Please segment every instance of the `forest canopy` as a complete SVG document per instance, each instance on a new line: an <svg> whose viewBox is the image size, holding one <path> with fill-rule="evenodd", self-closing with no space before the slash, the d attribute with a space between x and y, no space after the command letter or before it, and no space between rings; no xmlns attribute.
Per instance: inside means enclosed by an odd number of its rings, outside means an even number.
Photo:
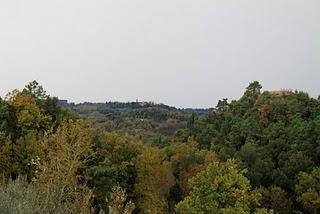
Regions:
<svg viewBox="0 0 320 214"><path fill-rule="evenodd" d="M187 213L320 213L320 101L311 97L305 92L289 90L273 91L262 91L262 86L256 81L250 83L239 100L220 99L215 108L207 109L179 109L161 104L132 102L128 103L111 102L62 105L58 98L50 96L38 82L34 81L21 90L13 90L0 100L0 213L139 213Z"/></svg>

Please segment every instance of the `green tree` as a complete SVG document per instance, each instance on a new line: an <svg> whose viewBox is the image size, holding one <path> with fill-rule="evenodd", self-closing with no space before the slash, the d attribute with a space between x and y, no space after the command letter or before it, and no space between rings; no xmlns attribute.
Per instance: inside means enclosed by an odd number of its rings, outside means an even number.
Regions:
<svg viewBox="0 0 320 214"><path fill-rule="evenodd" d="M274 163L273 163L271 158L266 155L262 147L261 147L256 143L251 140L248 140L241 148L239 152L235 155L242 161L243 166L248 169L248 171L247 175L250 180L252 185L255 186L261 185L266 185L270 183L271 182L271 178L270 171L272 171L274 167Z"/></svg>
<svg viewBox="0 0 320 214"><path fill-rule="evenodd" d="M191 191L189 196L188 196L176 206L176 212L186 214L227 213L249 213L255 210L253 209L259 205L260 194L250 191L250 187L248 179L244 177L243 172L238 169L234 161L229 160L225 163L213 162L208 165L204 170L199 173L189 181Z"/></svg>
<svg viewBox="0 0 320 214"><path fill-rule="evenodd" d="M134 186L136 181L137 171L135 165L135 160L142 150L143 144L139 143L136 139L126 135L122 135L114 133L105 133L98 133L94 141L93 147L95 155L86 167L86 175L89 187L93 189L97 205L97 209L103 210L107 212L107 207L105 202L105 198L109 198L113 187L119 184L122 187L126 190L129 200L134 200L135 198Z"/></svg>
<svg viewBox="0 0 320 214"><path fill-rule="evenodd" d="M52 119L52 123L53 122L64 119L63 116L67 116L63 114L62 113L62 109L58 107L58 98L49 96L44 89L38 82L34 80L27 85L25 87L22 92L22 93L30 96L34 98L37 103L45 113L46 115L50 115Z"/></svg>
<svg viewBox="0 0 320 214"><path fill-rule="evenodd" d="M107 205L104 200L108 197L112 190L112 187L117 184L116 183L120 181L117 176L118 171L117 170L117 166L111 162L108 158L105 158L105 160L97 164L91 165L88 166L86 172L86 179L88 180L88 184L94 191L94 195L96 200L97 206L96 204L96 209L103 210L107 210Z"/></svg>
<svg viewBox="0 0 320 214"><path fill-rule="evenodd" d="M259 192L262 196L261 201L260 199L261 206L274 210L275 213L284 214L291 213L295 212L293 210L293 204L292 202L284 190L283 190L279 187L272 187L266 188L260 187L259 189L255 190L255 191Z"/></svg>
<svg viewBox="0 0 320 214"><path fill-rule="evenodd" d="M297 201L301 203L305 209L311 213L315 214L320 213L320 168L316 168L310 173L301 172L298 177L298 182L296 185Z"/></svg>
<svg viewBox="0 0 320 214"><path fill-rule="evenodd" d="M184 197L188 195L190 189L188 186L188 180L199 172L205 164L207 162L217 159L214 152L200 149L196 141L191 137L187 140L187 143L173 142L162 150L163 155L165 159L170 162L173 174L175 177L175 185L171 188L170 195L170 204L173 211L173 209L175 204L181 201Z"/></svg>
<svg viewBox="0 0 320 214"><path fill-rule="evenodd" d="M253 81L255 82L250 83L248 87L246 89L245 96L251 96L255 98L256 98L260 95L262 87L260 83L257 81Z"/></svg>

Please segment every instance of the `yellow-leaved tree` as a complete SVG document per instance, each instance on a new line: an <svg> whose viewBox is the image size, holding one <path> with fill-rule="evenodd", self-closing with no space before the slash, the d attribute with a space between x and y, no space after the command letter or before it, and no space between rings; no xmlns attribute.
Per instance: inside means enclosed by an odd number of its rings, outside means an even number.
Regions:
<svg viewBox="0 0 320 214"><path fill-rule="evenodd" d="M58 128L56 132L45 137L42 143L42 147L45 155L40 159L36 178L36 182L46 190L51 198L48 198L47 203L43 205L48 207L44 210L53 211L54 205L63 203L67 213L90 213L90 203L91 191L86 186L82 179L81 172L85 164L89 161L92 156L92 130L82 121L80 120L75 122L63 122Z"/></svg>
<svg viewBox="0 0 320 214"><path fill-rule="evenodd" d="M162 161L159 150L150 146L146 146L141 154L137 158L135 164L137 172L137 176L135 186L135 191L138 195L137 207L141 213L148 213L153 214L162 213L166 213L168 209L168 204L167 199L169 195L170 188L171 188L174 182L174 178L172 172L171 172L169 163Z"/></svg>

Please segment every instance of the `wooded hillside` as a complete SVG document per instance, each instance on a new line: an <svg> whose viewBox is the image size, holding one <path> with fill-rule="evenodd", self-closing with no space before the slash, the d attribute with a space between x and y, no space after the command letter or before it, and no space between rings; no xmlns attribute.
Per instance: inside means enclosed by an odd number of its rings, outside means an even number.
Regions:
<svg viewBox="0 0 320 214"><path fill-rule="evenodd" d="M320 101L310 97L307 93L298 91L262 91L262 87L257 81L250 83L239 100L229 101L225 99L220 100L214 109L179 109L161 104L132 102L128 103L109 102L103 103L86 103L63 106L59 105L58 99L48 95L40 84L34 81L29 84L22 90L14 90L0 101L0 213L173 213L189 214L202 213L320 213Z"/></svg>

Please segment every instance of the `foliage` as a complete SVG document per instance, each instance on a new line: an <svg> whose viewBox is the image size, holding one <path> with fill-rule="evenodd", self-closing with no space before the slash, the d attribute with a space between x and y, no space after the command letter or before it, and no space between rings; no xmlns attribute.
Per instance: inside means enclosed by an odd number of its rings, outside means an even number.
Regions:
<svg viewBox="0 0 320 214"><path fill-rule="evenodd" d="M141 210L142 213L165 213L168 208L167 197L168 199L170 189L173 184L173 176L171 172L169 164L166 162L162 162L160 154L158 150L154 148L146 146L143 151L137 158L135 162L136 167L137 171L137 176L135 186L135 191L138 195L137 208Z"/></svg>
<svg viewBox="0 0 320 214"><path fill-rule="evenodd" d="M300 173L298 178L298 182L296 186L296 191L298 196L297 200L302 203L305 209L311 213L319 213L320 209L320 168L315 168L309 173L302 172Z"/></svg>
<svg viewBox="0 0 320 214"><path fill-rule="evenodd" d="M212 162L208 166L189 181L189 183L191 190L190 195L188 196L176 206L176 212L185 214L190 213L250 213L255 207L259 205L258 202L260 195L254 192L251 192L249 182L243 174L237 167L233 161L229 160L226 163Z"/></svg>
<svg viewBox="0 0 320 214"><path fill-rule="evenodd" d="M193 138L189 138L187 143L173 142L168 146L162 149L163 156L166 161L170 162L173 174L175 178L175 184L171 188L170 193L170 197L171 205L170 210L173 209L174 205L180 201L187 196L190 190L188 186L188 180L199 172L202 168L205 163L217 159L215 154L213 152L199 149L199 145L197 143Z"/></svg>
<svg viewBox="0 0 320 214"><path fill-rule="evenodd" d="M260 201L262 207L268 208L274 210L276 210L276 213L282 214L293 213L293 204L284 190L283 190L279 187L272 187L266 188L260 187L259 189L255 190L255 191L259 192L262 196L262 197Z"/></svg>
<svg viewBox="0 0 320 214"><path fill-rule="evenodd" d="M116 186L112 188L112 192L110 197L109 208L109 214L131 214L135 208L135 206L133 202L132 201L128 201L127 203L127 195L125 190L123 190L120 186Z"/></svg>
<svg viewBox="0 0 320 214"><path fill-rule="evenodd" d="M94 150L95 150L95 157L86 168L86 173L89 186L94 189L94 193L96 197L99 209L107 210L105 203L105 198L109 197L113 187L118 184L125 188L128 194L128 198L131 199L134 193L134 185L136 176L136 172L134 160L140 153L142 145L132 138L121 136L115 133L103 133L98 136Z"/></svg>
<svg viewBox="0 0 320 214"><path fill-rule="evenodd" d="M235 158L239 159L241 168L247 168L248 172L246 173L253 187L263 187L268 188L272 186L276 186L282 189L289 200L293 202L294 212L301 211L294 195L297 175L301 172L309 173L313 168L320 166L320 104L319 100L311 98L306 93L297 91L261 91L261 86L258 82L254 82L249 85L241 98L230 102L226 99L219 101L216 109L204 118L195 118L192 125L178 131L175 136L176 141L186 142L191 135L198 143L201 148L213 150L221 160L226 160L230 158Z"/></svg>
<svg viewBox="0 0 320 214"><path fill-rule="evenodd" d="M0 212L4 214L19 213L23 214L38 213L49 213L50 211L56 213L66 213L68 209L66 204L65 204L55 200L57 192L50 192L36 184L33 183L29 184L25 177L20 177L13 181L11 180L6 184L0 186Z"/></svg>
<svg viewBox="0 0 320 214"><path fill-rule="evenodd" d="M319 213L320 119L320 102L303 92L293 91L263 91L260 83L256 81L249 84L240 100L229 101L225 98L219 101L215 109L178 109L161 104L141 102L122 103L118 102L96 103L85 103L60 107L57 98L49 96L39 83L33 81L22 90L14 90L8 94L4 100L0 98L0 213L187 213L273 213Z"/></svg>
<svg viewBox="0 0 320 214"><path fill-rule="evenodd" d="M91 121L94 126L102 131L106 131L110 132L114 131L122 135L125 133L136 136L145 143L152 143L157 146L161 147L167 144L171 136L179 129L184 127L189 116L194 112L198 115L206 115L209 110L204 110L178 109L161 104L157 104L144 102L130 102L126 103L114 102L107 102L105 103L83 103L75 105L70 105L69 108Z"/></svg>
<svg viewBox="0 0 320 214"><path fill-rule="evenodd" d="M6 184L0 186L0 212L4 214L19 213L23 214L38 213L55 213L59 214L70 213L90 213L90 209L88 209L87 204L80 204L73 200L65 201L63 196L64 192L61 192L61 187L57 186L53 186L52 188L48 188L44 186L37 182L29 183L25 177L18 177L17 179L11 180ZM88 199L90 195L82 195L80 196Z"/></svg>
<svg viewBox="0 0 320 214"><path fill-rule="evenodd" d="M54 201L62 202L67 205L67 213L90 213L90 203L91 191L81 181L81 170L90 159L92 155L91 130L81 120L74 123L63 123L58 128L56 132L45 137L42 143L42 146L45 156L39 159L39 163L36 168L36 181L48 191L54 193Z"/></svg>

